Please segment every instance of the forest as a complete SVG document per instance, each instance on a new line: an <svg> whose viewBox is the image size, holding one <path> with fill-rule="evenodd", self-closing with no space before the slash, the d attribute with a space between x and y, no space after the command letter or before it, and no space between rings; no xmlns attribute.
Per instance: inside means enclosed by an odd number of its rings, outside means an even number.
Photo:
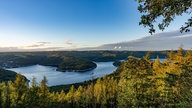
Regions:
<svg viewBox="0 0 192 108"><path fill-rule="evenodd" d="M114 73L98 79L95 81L91 82L87 85L82 85L76 86L72 85L69 90L54 91L50 91L50 89L47 85L47 80L45 76L39 85L36 82L34 77L31 86L28 85L25 79L22 75L18 74L15 81L11 81L5 82L0 83L0 107L3 108L88 108L133 108L137 107L146 108L173 108L177 107L182 108L191 108L192 104L192 51L190 50L186 52L181 48L177 52L171 51L168 54L167 59L163 62L159 62L159 56L153 63L150 59L150 53L140 58L129 56L128 60L124 61Z"/></svg>

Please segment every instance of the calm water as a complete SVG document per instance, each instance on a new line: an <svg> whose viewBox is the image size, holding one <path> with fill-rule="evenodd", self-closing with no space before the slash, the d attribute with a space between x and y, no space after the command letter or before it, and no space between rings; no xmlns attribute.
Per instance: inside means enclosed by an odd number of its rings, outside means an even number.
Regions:
<svg viewBox="0 0 192 108"><path fill-rule="evenodd" d="M159 62L163 62L167 59L163 58L158 59L161 61ZM150 60L155 61L157 59L152 59Z"/></svg>
<svg viewBox="0 0 192 108"><path fill-rule="evenodd" d="M113 66L113 62L96 62L97 66L98 67L93 70L85 72L62 72L56 71L56 67L47 66L37 65L29 66L25 67L13 68L7 70L11 70L21 74L25 76L27 79L32 80L33 77L35 77L37 82L39 83L42 80L43 76L46 76L48 80L48 84L49 86L65 84L70 84L74 83L81 82L92 79L93 77L96 78L101 77L107 74L109 74L115 71L117 67Z"/></svg>

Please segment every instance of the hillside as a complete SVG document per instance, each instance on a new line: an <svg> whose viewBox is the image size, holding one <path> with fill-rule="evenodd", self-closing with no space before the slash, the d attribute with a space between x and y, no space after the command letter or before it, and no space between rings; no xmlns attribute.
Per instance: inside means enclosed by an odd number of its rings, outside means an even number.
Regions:
<svg viewBox="0 0 192 108"><path fill-rule="evenodd" d="M14 81L16 78L17 73L12 71L7 70L0 68L0 82L4 82L5 80L5 82L10 81Z"/></svg>
<svg viewBox="0 0 192 108"><path fill-rule="evenodd" d="M161 63L158 57L154 62L150 61L148 54L142 58L133 57L133 56L128 57L128 60L124 61L115 73L93 81L84 83L81 86L81 83L74 86L73 85L68 89L63 90L56 92L50 91L46 84L47 84L47 80L45 76L39 85L33 78L31 87L27 87L24 79L19 74L15 81L7 85L4 83L0 83L0 91L1 93L0 98L1 102L0 107L5 108L13 108L17 107L22 108L33 106L33 107L56 108L102 108L120 108L143 107L141 108L147 107L156 108L154 107L167 108L191 108L192 90L191 84L192 82L192 51L188 51L185 54L182 48L177 53L170 51L168 57L165 61ZM69 88L69 84L68 86L62 86L68 88ZM53 88L50 89L54 90Z"/></svg>

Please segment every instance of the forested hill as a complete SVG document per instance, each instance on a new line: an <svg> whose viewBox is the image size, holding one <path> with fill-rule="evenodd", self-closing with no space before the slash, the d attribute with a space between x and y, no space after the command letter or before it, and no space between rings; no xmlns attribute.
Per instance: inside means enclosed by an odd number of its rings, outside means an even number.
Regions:
<svg viewBox="0 0 192 108"><path fill-rule="evenodd" d="M114 74L106 76L96 81L85 86L79 86L77 87L71 86L70 91L50 92L46 84L48 80L44 77L40 84L36 83L35 79L32 80L32 87L27 87L23 78L18 75L15 81L7 85L4 83L0 83L0 94L1 92L0 101L0 107L5 108L26 108L30 107L47 108L97 108L118 108L143 107L156 108L154 107L165 108L190 108L192 105L192 51L187 51L186 53L181 49L176 53L172 51L168 53L168 57L165 61L161 63L157 57L156 61L152 62L149 58L150 55L148 54L142 58L138 58L130 56L128 60L122 63L121 65Z"/></svg>
<svg viewBox="0 0 192 108"><path fill-rule="evenodd" d="M14 81L16 78L17 73L12 71L0 68L0 82L3 82ZM26 81L28 80L23 76Z"/></svg>
<svg viewBox="0 0 192 108"><path fill-rule="evenodd" d="M7 70L0 68L0 82L6 81L6 82L10 80L13 81L15 80L16 76L17 73L12 71Z"/></svg>

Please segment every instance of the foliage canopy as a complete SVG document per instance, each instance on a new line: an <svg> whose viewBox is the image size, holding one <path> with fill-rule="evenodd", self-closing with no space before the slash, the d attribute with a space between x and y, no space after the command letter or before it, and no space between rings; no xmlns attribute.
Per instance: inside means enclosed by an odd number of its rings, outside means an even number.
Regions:
<svg viewBox="0 0 192 108"><path fill-rule="evenodd" d="M165 28L169 26L170 23L174 20L176 16L182 16L183 14L187 14L191 15L192 7L192 0L137 0L139 4L138 9L142 14L140 23L139 24L144 26L145 27L149 27L149 33L151 33L151 34L155 32L155 28L154 25L156 22L158 18L162 18L162 20L159 24L158 22L158 27L160 30L164 30ZM184 23L186 24L182 26L180 31L183 32L183 31L186 32L190 31L189 29L192 25L192 17L188 19L189 20Z"/></svg>

